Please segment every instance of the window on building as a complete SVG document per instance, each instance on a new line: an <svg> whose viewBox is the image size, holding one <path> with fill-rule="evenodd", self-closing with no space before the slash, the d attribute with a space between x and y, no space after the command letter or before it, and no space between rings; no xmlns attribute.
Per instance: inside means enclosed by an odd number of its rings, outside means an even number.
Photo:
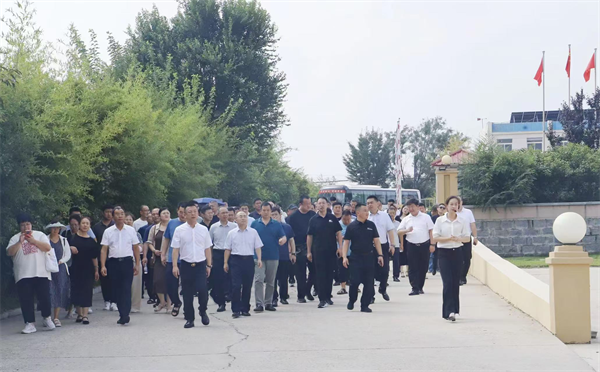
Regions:
<svg viewBox="0 0 600 372"><path fill-rule="evenodd" d="M527 138L527 148L530 149L538 150L542 150L542 137L537 137L535 138Z"/></svg>
<svg viewBox="0 0 600 372"><path fill-rule="evenodd" d="M512 139L498 139L497 142L498 147L504 151L506 152L511 151L512 151Z"/></svg>

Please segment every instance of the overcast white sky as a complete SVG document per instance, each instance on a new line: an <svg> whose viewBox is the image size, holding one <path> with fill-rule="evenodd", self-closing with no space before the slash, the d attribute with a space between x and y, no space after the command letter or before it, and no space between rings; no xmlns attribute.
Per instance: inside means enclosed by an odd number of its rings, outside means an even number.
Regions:
<svg viewBox="0 0 600 372"><path fill-rule="evenodd" d="M542 49L546 51L546 110L558 109L567 96L567 79L565 68L568 52L568 44L572 44L572 92L582 88L588 93L593 91L593 79L585 84L582 74L599 40L599 7L596 1L578 2L466 1L411 2L391 1L333 2L300 0L295 2L271 1L261 2L279 28L280 69L286 73L289 89L285 110L292 124L281 131L283 143L294 149L287 157L293 167L302 168L310 176L334 176L339 179L347 177L341 157L348 152L348 141L354 141L366 126L395 131L397 118L404 125L417 126L423 118L443 116L453 128L476 139L481 128L478 116L496 122L509 121L511 111L542 111L542 90L533 79L541 60ZM64 36L71 22L86 36L89 28L96 30L106 58L106 31L112 32L118 40L125 41L125 28L134 23L137 12L155 3L163 15L170 17L178 11L176 1L82 1L34 1L38 12L36 19L46 39L53 42ZM14 2L2 1L0 13Z"/></svg>

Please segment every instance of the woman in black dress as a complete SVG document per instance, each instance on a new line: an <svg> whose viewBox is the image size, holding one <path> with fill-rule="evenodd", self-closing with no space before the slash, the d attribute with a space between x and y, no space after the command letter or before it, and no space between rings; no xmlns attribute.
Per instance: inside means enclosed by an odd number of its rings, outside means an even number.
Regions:
<svg viewBox="0 0 600 372"><path fill-rule="evenodd" d="M76 322L81 322L84 324L89 324L88 311L92 304L93 288L94 282L99 279L98 263L99 249L98 243L88 235L91 224L89 217L82 217L80 225L77 234L73 235L70 243L72 248L73 258L71 268L71 299L73 303L77 308L78 315Z"/></svg>
<svg viewBox="0 0 600 372"><path fill-rule="evenodd" d="M160 301L154 311L159 312L164 309L168 314L170 307L170 300L168 299L165 278L165 267L162 263L161 258L161 248L163 235L170 220L170 211L166 208L160 208L160 222L154 225L151 229L148 236L148 247L155 258L153 284L155 292Z"/></svg>

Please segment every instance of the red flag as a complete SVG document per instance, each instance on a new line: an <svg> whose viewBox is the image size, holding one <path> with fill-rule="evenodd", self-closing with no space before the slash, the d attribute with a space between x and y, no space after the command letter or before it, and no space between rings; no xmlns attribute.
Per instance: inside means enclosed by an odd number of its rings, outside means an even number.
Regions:
<svg viewBox="0 0 600 372"><path fill-rule="evenodd" d="M583 75L586 82L589 81L590 77L591 69L595 69L595 53L594 53Z"/></svg>
<svg viewBox="0 0 600 372"><path fill-rule="evenodd" d="M571 51L569 50L568 61L567 59L566 69L567 75L570 79L571 60Z"/></svg>
<svg viewBox="0 0 600 372"><path fill-rule="evenodd" d="M538 85L539 87L542 83L543 64L544 65L543 57L540 65L534 78L538 83Z"/></svg>

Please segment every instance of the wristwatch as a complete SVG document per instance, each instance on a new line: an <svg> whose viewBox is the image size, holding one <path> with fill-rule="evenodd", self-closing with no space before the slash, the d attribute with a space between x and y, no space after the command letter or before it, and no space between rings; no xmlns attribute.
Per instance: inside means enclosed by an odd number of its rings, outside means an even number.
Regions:
<svg viewBox="0 0 600 372"><path fill-rule="evenodd" d="M290 255L295 256L296 254L297 253L290 252Z"/></svg>
<svg viewBox="0 0 600 372"><path fill-rule="evenodd" d="M383 257L383 255L378 255L378 257Z"/></svg>
<svg viewBox="0 0 600 372"><path fill-rule="evenodd" d="M212 265L206 265L207 268L212 268Z"/></svg>

